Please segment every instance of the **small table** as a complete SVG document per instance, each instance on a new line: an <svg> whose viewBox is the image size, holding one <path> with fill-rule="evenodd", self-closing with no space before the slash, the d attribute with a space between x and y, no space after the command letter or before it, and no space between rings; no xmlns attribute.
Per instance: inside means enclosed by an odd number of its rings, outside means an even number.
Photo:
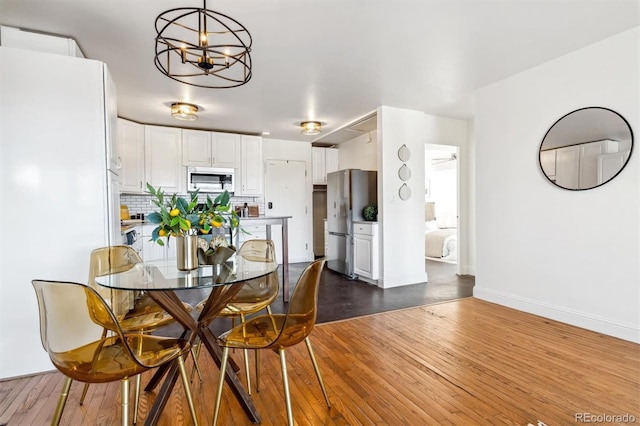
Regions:
<svg viewBox="0 0 640 426"><path fill-rule="evenodd" d="M245 281L264 276L278 269L278 263L271 261L250 261L240 256L234 256L228 262L218 265L207 265L188 272L177 270L175 259L140 263L136 264L129 270L95 278L96 282L102 286L119 290L144 291L185 328L183 334L192 344L198 336L220 368L221 362L221 351L216 342L216 337L208 327L218 314L241 288ZM144 391L151 391L166 372L167 376L147 417L145 424L152 425L156 423L178 377L178 368L177 361L158 369ZM197 320L193 319L176 294L174 290L197 289L212 288L211 292ZM260 417L250 397L245 391L236 374L237 368L226 368L226 380L250 419L256 423L260 423Z"/></svg>
<svg viewBox="0 0 640 426"><path fill-rule="evenodd" d="M266 239L271 241L271 225L282 225L281 231L282 235L282 245L283 289L283 301L288 303L290 290L289 273L288 248L288 219L292 219L292 216L260 216L256 217L241 217L241 223L248 223L252 225L266 225ZM236 235L236 247L239 247L239 231Z"/></svg>

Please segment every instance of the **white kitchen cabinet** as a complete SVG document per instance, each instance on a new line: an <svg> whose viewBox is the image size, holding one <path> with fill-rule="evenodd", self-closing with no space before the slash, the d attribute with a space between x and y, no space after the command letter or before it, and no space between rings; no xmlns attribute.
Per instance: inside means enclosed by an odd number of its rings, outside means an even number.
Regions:
<svg viewBox="0 0 640 426"><path fill-rule="evenodd" d="M618 152L618 142L611 140L602 140L583 144L580 145L580 163L579 180L580 188L591 188L598 185L598 159L603 155Z"/></svg>
<svg viewBox="0 0 640 426"><path fill-rule="evenodd" d="M579 176L580 148L576 145L556 149L556 178L555 183L560 186L565 188L574 189L578 189Z"/></svg>
<svg viewBox="0 0 640 426"><path fill-rule="evenodd" d="M146 224L142 226L142 234L141 238L142 242L142 257L144 261L160 260L167 259L176 258L176 238L171 238L167 244L167 238L163 238L165 245L161 246L154 241L151 241L151 237L153 230L158 226L155 224Z"/></svg>
<svg viewBox="0 0 640 426"><path fill-rule="evenodd" d="M240 232L239 236L239 240L240 246L244 242L249 240L260 239L266 239L266 225L249 225L243 224L241 218L241 226L247 233ZM235 237L234 239L234 245L235 243Z"/></svg>
<svg viewBox="0 0 640 426"><path fill-rule="evenodd" d="M264 179L262 153L262 137L257 136L241 135L241 142L240 185L235 186L236 195L254 196L263 194Z"/></svg>
<svg viewBox="0 0 640 426"><path fill-rule="evenodd" d="M545 175L549 177L553 181L555 181L556 169L556 150L554 149L552 150L540 151L540 159L541 167Z"/></svg>
<svg viewBox="0 0 640 426"><path fill-rule="evenodd" d="M186 170L182 165L182 138L181 129L166 127L145 125L145 176L147 181L155 188L161 187L166 193L183 192L186 185Z"/></svg>
<svg viewBox="0 0 640 426"><path fill-rule="evenodd" d="M540 159L543 170L547 176L559 186L570 189L586 189L596 187L600 182L598 177L599 169L599 162L602 156L609 154L618 152L618 142L609 140L596 141L568 146L542 152ZM554 171L550 159L555 153ZM555 180L553 175L549 172L555 172Z"/></svg>
<svg viewBox="0 0 640 426"><path fill-rule="evenodd" d="M144 136L144 125L127 120L119 118L118 123L117 136L121 166L119 175L121 184L121 191L125 193L143 193L146 191L145 178Z"/></svg>
<svg viewBox="0 0 640 426"><path fill-rule="evenodd" d="M313 176L313 184L325 184L328 182L326 178L327 174L338 170L338 150L333 148L312 147L312 164L313 168L312 172Z"/></svg>
<svg viewBox="0 0 640 426"><path fill-rule="evenodd" d="M378 224L375 222L354 222L353 239L353 247L354 273L360 277L367 278L371 280L377 280L379 276L379 253L378 230Z"/></svg>
<svg viewBox="0 0 640 426"><path fill-rule="evenodd" d="M339 170L338 166L339 158L338 154L340 150L333 148L326 148L325 153L325 175ZM326 181L326 176L325 179Z"/></svg>
<svg viewBox="0 0 640 426"><path fill-rule="evenodd" d="M240 135L227 133L201 131L197 130L182 130L183 150L182 164L185 166L204 166L228 168L235 168L239 167L240 157Z"/></svg>
<svg viewBox="0 0 640 426"><path fill-rule="evenodd" d="M2 26L0 29L0 43L2 46L55 54L81 58L85 57L76 42L71 38L39 33L34 32L13 27Z"/></svg>

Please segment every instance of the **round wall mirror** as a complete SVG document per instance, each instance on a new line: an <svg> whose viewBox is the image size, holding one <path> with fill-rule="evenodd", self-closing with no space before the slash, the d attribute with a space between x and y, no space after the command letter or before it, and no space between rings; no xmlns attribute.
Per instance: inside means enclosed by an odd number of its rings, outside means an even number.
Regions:
<svg viewBox="0 0 640 426"><path fill-rule="evenodd" d="M599 107L590 107L577 110L567 114L555 122L547 132L541 143L539 154L540 167L546 177L554 184L562 188L572 190L583 190L595 188L608 182L618 175L628 162L633 148L633 132L628 122L618 113L610 109Z"/></svg>

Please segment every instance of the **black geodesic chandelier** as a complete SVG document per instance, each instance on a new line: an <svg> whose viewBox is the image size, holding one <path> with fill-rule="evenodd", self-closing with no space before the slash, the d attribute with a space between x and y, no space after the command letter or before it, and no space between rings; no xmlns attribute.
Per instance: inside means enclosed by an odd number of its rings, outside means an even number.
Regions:
<svg viewBox="0 0 640 426"><path fill-rule="evenodd" d="M155 65L166 76L182 83L203 88L228 88L240 86L248 82L252 76L251 48L252 40L250 33L242 24L230 17L206 8L206 0L203 0L203 8L187 7L170 9L160 14L155 21L156 34Z"/></svg>

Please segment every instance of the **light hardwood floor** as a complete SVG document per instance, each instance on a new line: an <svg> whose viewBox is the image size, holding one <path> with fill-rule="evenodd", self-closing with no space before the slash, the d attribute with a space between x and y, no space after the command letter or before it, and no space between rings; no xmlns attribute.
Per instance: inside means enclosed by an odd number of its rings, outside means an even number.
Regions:
<svg viewBox="0 0 640 426"><path fill-rule="evenodd" d="M303 425L524 425L542 422L548 426L578 424L577 413L596 415L631 415L640 423L640 346L632 343L556 322L471 298L385 313L319 325L310 335L333 407L327 409L303 343L287 351L293 410L296 424ZM0 425L49 424L63 378L58 372L0 382ZM62 420L62 424L119 424L119 384L92 385L83 408L77 404L82 386L74 382ZM262 389L252 397L265 425L286 425L279 360L275 353L269 352L262 355ZM206 372L205 382L192 385L201 424L210 425L218 371L210 358L202 357L201 364ZM191 424L181 384L179 382L159 421L161 425ZM226 386L219 425L251 425ZM143 421L154 394L148 394L141 397L140 416ZM239 350L233 356L241 360ZM145 373L143 383L151 376Z"/></svg>

